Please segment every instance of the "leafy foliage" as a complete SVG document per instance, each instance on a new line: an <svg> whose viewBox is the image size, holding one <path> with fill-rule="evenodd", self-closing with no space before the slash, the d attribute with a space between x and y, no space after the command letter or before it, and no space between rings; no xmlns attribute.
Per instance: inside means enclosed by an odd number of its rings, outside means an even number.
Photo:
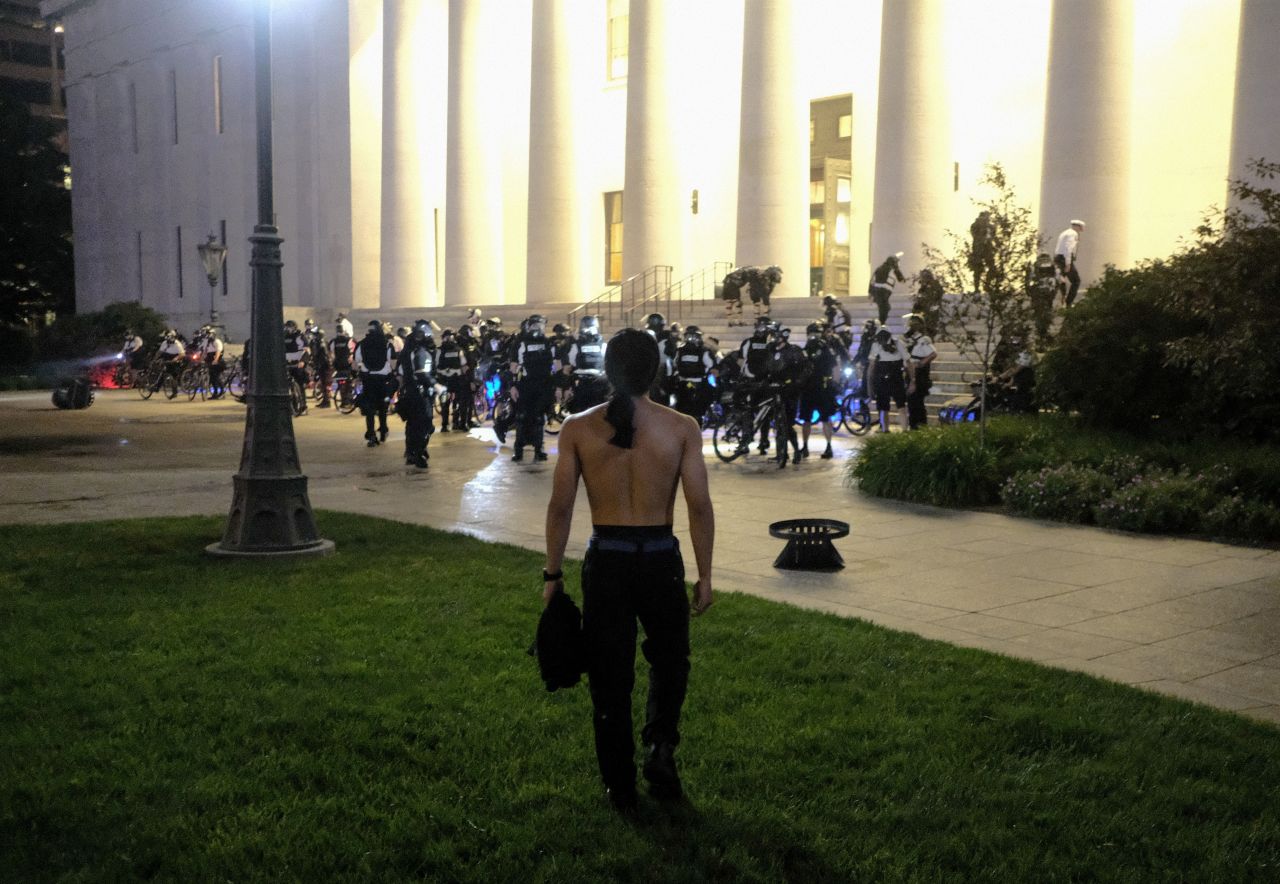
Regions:
<svg viewBox="0 0 1280 884"><path fill-rule="evenodd" d="M1115 488L1115 479L1093 467L1065 464L1057 467L1046 467L1037 472L1027 471L1016 473L1002 485L1001 496L1005 505L1015 512L1033 517L1069 522L1092 522L1093 511Z"/></svg>
<svg viewBox="0 0 1280 884"><path fill-rule="evenodd" d="M973 266L978 262L970 237L946 231L947 249L924 244L925 259L935 279L950 296L941 301L937 321L940 337L952 342L961 354L980 366L984 379L991 371L1001 339L1030 335L1033 323L1032 301L1028 289L1028 273L1039 251L1040 238L1029 207L1021 205L1000 164L990 164L979 182L990 191L989 196L971 201L977 210L989 213L991 234L989 248L983 262L988 267L977 290L971 283ZM984 438L986 418L984 410L979 433L980 440Z"/></svg>
<svg viewBox="0 0 1280 884"><path fill-rule="evenodd" d="M0 93L0 319L1 323L21 325L44 316L48 311L65 312L73 309L74 293L71 230L71 198L63 180L68 158L53 141L58 127L46 120L33 116L26 105Z"/></svg>
<svg viewBox="0 0 1280 884"><path fill-rule="evenodd" d="M126 329L131 329L143 338L146 347L155 348L166 328L164 317L156 311L137 302L118 302L109 305L99 312L62 315L51 325L41 330L38 340L38 356L44 360L79 359L102 354L118 349Z"/></svg>
<svg viewBox="0 0 1280 884"><path fill-rule="evenodd" d="M954 428L929 428L909 433L876 435L869 438L850 468L850 478L869 494L946 506L980 506L995 502L999 498L995 454L981 446L977 427L967 426Z"/></svg>
<svg viewBox="0 0 1280 884"><path fill-rule="evenodd" d="M1280 196L1271 187L1235 180L1231 188L1240 205L1205 220L1192 244L1170 258L1146 262L1129 271L1109 270L1085 301L1068 312L1053 347L1041 362L1038 380L1040 396L1098 426L1140 430L1164 423L1182 424L1196 432L1207 429L1280 439L1280 321ZM1280 174L1280 164L1257 161L1251 167L1264 182Z"/></svg>

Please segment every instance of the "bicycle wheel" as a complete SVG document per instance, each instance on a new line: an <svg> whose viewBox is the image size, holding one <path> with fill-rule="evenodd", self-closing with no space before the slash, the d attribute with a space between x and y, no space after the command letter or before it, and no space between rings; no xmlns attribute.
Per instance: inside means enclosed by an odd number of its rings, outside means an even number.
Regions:
<svg viewBox="0 0 1280 884"><path fill-rule="evenodd" d="M732 414L726 418L725 422L714 427L712 437L713 449L720 460L726 463L731 463L746 452L748 447L743 440L742 427L743 423L739 416Z"/></svg>
<svg viewBox="0 0 1280 884"><path fill-rule="evenodd" d="M851 434L859 436L868 432L872 423L868 401L860 398L852 392L840 403L840 422Z"/></svg>
<svg viewBox="0 0 1280 884"><path fill-rule="evenodd" d="M145 373L142 379L142 383L136 387L142 399L146 400L149 399L159 386L159 378L151 371Z"/></svg>
<svg viewBox="0 0 1280 884"><path fill-rule="evenodd" d="M301 416L307 412L307 403L306 394L296 380L290 380L290 401L292 413L294 417Z"/></svg>
<svg viewBox="0 0 1280 884"><path fill-rule="evenodd" d="M358 404L357 389L357 380L346 378L338 381L336 393L338 411L343 414L349 414L355 410Z"/></svg>
<svg viewBox="0 0 1280 884"><path fill-rule="evenodd" d="M179 378L175 374L165 371L162 384L166 397L171 400L175 398L179 391Z"/></svg>

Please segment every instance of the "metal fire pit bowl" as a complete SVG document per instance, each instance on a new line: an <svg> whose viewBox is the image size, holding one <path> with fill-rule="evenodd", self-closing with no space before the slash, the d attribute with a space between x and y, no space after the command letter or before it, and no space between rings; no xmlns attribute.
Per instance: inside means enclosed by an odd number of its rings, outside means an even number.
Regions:
<svg viewBox="0 0 1280 884"><path fill-rule="evenodd" d="M823 571L838 570L844 567L843 560L831 541L847 536L851 530L848 523L830 519L794 519L772 523L769 527L770 536L788 541L786 546L775 560L774 567L779 569Z"/></svg>

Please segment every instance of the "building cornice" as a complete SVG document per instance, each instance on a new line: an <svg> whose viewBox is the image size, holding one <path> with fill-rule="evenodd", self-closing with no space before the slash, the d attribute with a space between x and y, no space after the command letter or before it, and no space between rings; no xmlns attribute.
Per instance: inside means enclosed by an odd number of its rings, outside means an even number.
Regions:
<svg viewBox="0 0 1280 884"><path fill-rule="evenodd" d="M47 19L67 14L79 8L90 5L95 0L43 0L40 4L40 11L42 16Z"/></svg>

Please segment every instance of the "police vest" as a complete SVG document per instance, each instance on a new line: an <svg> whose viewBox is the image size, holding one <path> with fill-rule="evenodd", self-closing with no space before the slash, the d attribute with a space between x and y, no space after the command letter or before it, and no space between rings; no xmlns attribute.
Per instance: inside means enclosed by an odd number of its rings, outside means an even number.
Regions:
<svg viewBox="0 0 1280 884"><path fill-rule="evenodd" d="M351 360L351 338L344 334L340 333L332 340L333 362L335 369L344 370L350 368Z"/></svg>
<svg viewBox="0 0 1280 884"><path fill-rule="evenodd" d="M602 370L604 362L604 349L600 336L579 336L578 341L576 358L574 368L581 370Z"/></svg>
<svg viewBox="0 0 1280 884"><path fill-rule="evenodd" d="M747 341L746 365L747 369L752 376L759 377L764 373L769 357L769 344L767 340L759 340L752 338Z"/></svg>
<svg viewBox="0 0 1280 884"><path fill-rule="evenodd" d="M286 354L296 354L302 352L305 348L305 341L301 335L293 334L285 336L285 345L284 349Z"/></svg>
<svg viewBox="0 0 1280 884"><path fill-rule="evenodd" d="M367 336L360 345L361 359L366 370L376 373L380 371L386 366L387 356L387 343L384 337L380 343Z"/></svg>
<svg viewBox="0 0 1280 884"><path fill-rule="evenodd" d="M552 365L553 356L549 342L544 338L535 338L529 337L521 340L519 352L520 356L519 362L528 378L545 378L550 376Z"/></svg>
<svg viewBox="0 0 1280 884"><path fill-rule="evenodd" d="M434 354L425 344L408 344L403 352L402 363L408 371L417 376L430 376L434 369Z"/></svg>
<svg viewBox="0 0 1280 884"><path fill-rule="evenodd" d="M838 360L835 352L827 343L817 340L806 345L805 351L813 366L815 378L827 379L831 377Z"/></svg>
<svg viewBox="0 0 1280 884"><path fill-rule="evenodd" d="M438 373L442 376L451 377L461 375L463 367L463 353L455 344L445 344L440 347L437 361Z"/></svg>
<svg viewBox="0 0 1280 884"><path fill-rule="evenodd" d="M676 372L682 378L690 380L699 380L704 378L706 373L704 355L706 351L705 347L699 346L684 346L679 349L676 360Z"/></svg>

